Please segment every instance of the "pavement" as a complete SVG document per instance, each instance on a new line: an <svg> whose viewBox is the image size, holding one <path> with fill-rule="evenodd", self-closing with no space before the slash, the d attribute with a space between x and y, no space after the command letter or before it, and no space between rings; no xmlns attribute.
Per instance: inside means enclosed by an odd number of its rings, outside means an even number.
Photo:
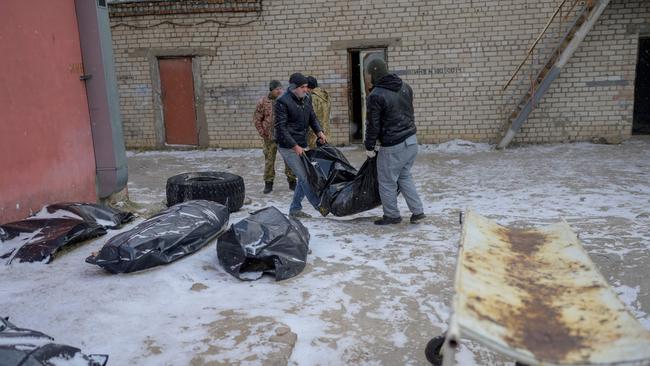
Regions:
<svg viewBox="0 0 650 366"><path fill-rule="evenodd" d="M450 314L454 271L460 234L459 214L469 208L504 225L526 229L566 220L612 288L644 327L650 330L650 177L650 138L635 138L619 145L581 143L529 146L497 151L488 145L455 140L439 145L422 145L412 172L428 218L422 223L376 227L372 222L383 214L380 208L348 217L322 217L304 201L305 211L314 217L301 220L311 233L310 252L304 272L293 278L278 283L270 276L244 283L226 273L218 262L215 242L176 262L133 274L113 275L84 262L85 257L102 247L117 231L77 247L48 265L28 264L0 266L3 289L0 308L17 326L39 330L54 337L57 342L79 347L87 353L108 353L110 365L425 365L424 349L430 338L442 334ZM212 149L180 151L129 151L129 197L142 219L164 208L166 179L178 173L207 170L232 172L244 177L247 198L243 208L230 216L232 224L246 217L249 212L272 205L286 213L292 195L282 174L283 166L278 155L276 184L272 193L263 195L263 154L259 149L235 150ZM463 339L455 357L459 365L513 365L511 361L475 342ZM353 165L359 167L366 158L360 146L341 148ZM403 218L410 215L402 197L398 198Z"/></svg>
<svg viewBox="0 0 650 366"><path fill-rule="evenodd" d="M289 364L424 364L423 350L429 338L442 333L450 311L456 250L460 232L459 213L469 207L503 224L519 227L539 226L565 219L579 236L591 257L610 284L646 328L650 328L650 283L644 280L650 272L650 139L636 138L621 145L602 145L585 143L532 146L496 151L484 144L456 141L440 145L422 146L413 172L428 218L423 224L377 227L371 222L383 213L377 209L347 218L321 218L314 209L305 208L314 218L302 220L312 233L312 254L302 278L306 280L303 303L286 308L296 322L317 318L324 326L319 331L296 328L297 344ZM186 171L221 170L241 175L245 179L247 200L242 210L234 216L233 223L253 210L273 204L286 213L291 196L282 173L284 167L278 154L276 187L271 194L263 195L263 156L259 150L218 150L129 153L129 192L132 200L154 210L163 204L166 178ZM461 364L509 364L505 360L478 344L466 341L456 357ZM344 147L343 152L356 167L366 158L359 147ZM282 288L294 286L295 281L272 283L279 296L286 293ZM322 308L312 302L326 294L330 297ZM410 214L400 197L403 217ZM308 284L308 277L317 277L318 285ZM229 311L240 312L240 308L233 305Z"/></svg>

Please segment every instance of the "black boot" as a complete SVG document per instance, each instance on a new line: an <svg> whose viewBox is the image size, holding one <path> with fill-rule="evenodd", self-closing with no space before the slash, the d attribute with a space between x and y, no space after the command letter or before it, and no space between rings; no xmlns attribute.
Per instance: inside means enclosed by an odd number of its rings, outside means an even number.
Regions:
<svg viewBox="0 0 650 366"><path fill-rule="evenodd" d="M374 224L377 225L390 225L397 224L401 223L402 220L401 217L391 218L392 217L383 216L381 219L374 221Z"/></svg>
<svg viewBox="0 0 650 366"><path fill-rule="evenodd" d="M265 186L263 192L265 194L266 194L270 193L273 189L273 182L265 182Z"/></svg>
<svg viewBox="0 0 650 366"><path fill-rule="evenodd" d="M410 218L410 222L414 224L418 223L425 219L426 217L424 213L420 213L422 214L413 214Z"/></svg>

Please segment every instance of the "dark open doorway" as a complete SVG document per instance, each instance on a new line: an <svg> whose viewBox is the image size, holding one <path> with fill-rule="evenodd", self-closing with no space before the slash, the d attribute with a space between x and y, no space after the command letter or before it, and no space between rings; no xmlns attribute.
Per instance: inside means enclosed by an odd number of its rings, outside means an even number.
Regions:
<svg viewBox="0 0 650 366"><path fill-rule="evenodd" d="M368 92L370 85L369 80L365 80L363 71L365 67L372 59L379 58L387 60L385 48L371 48L367 49L350 49L348 54L350 79L348 80L349 92L350 137L350 143L359 143L363 142L365 127L365 98Z"/></svg>
<svg viewBox="0 0 650 366"><path fill-rule="evenodd" d="M632 134L650 134L650 38L640 38L639 43L638 62L636 70L635 93L635 98Z"/></svg>

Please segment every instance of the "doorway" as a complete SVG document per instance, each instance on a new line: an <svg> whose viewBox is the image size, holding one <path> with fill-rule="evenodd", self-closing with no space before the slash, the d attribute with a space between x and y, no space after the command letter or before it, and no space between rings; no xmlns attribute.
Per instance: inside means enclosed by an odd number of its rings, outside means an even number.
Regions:
<svg viewBox="0 0 650 366"><path fill-rule="evenodd" d="M650 37L648 38L642 38L639 40L638 61L636 71L635 92L635 96L632 133L637 134L650 135Z"/></svg>
<svg viewBox="0 0 650 366"><path fill-rule="evenodd" d="M365 66L371 61L378 58L387 62L386 52L386 48L370 48L366 49L348 49L349 69L350 80L348 80L349 92L350 137L350 143L362 143L365 135L365 121L366 109L365 100L371 86L370 81L364 74Z"/></svg>
<svg viewBox="0 0 650 366"><path fill-rule="evenodd" d="M158 58L160 78L161 95L163 114L165 142L168 145L190 145L197 146L199 142L196 115L194 86L191 57Z"/></svg>

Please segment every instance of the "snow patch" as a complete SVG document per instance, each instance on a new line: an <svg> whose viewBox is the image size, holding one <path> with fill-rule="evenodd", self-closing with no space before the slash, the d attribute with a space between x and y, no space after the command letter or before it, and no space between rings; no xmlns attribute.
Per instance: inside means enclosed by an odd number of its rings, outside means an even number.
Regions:
<svg viewBox="0 0 650 366"><path fill-rule="evenodd" d="M75 353L72 358L63 357L61 356L53 358L47 360L49 365L50 364L53 366L88 366L89 362L83 355L79 353Z"/></svg>
<svg viewBox="0 0 650 366"><path fill-rule="evenodd" d="M474 154L480 152L486 152L494 150L494 146L486 143L477 143L459 139L455 139L436 145L420 145L421 152L430 153L432 152L450 154Z"/></svg>

